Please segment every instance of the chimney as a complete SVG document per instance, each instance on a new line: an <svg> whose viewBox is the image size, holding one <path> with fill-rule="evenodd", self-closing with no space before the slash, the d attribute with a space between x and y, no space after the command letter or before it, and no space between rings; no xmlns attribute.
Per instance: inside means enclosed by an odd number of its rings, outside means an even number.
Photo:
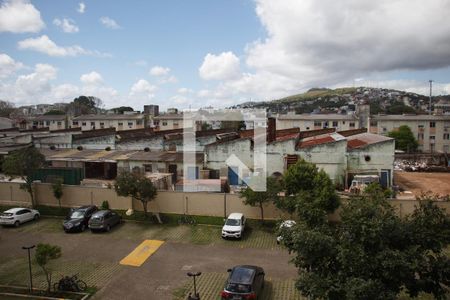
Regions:
<svg viewBox="0 0 450 300"><path fill-rule="evenodd" d="M266 139L267 137L267 143L270 143L276 140L276 119L272 117L269 117L268 120L267 130L267 134Z"/></svg>

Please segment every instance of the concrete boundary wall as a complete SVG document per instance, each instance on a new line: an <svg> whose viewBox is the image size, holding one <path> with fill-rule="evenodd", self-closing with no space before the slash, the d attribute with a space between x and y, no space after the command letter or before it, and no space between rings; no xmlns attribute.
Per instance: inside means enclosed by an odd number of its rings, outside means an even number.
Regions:
<svg viewBox="0 0 450 300"><path fill-rule="evenodd" d="M155 212L177 214L181 214L185 213L191 215L223 217L233 212L242 212L249 218L256 219L260 219L260 209L256 207L245 206L239 195L233 194L199 192L191 193L164 191L159 191L156 199L149 203L148 208L149 212ZM65 207L74 207L93 204L99 206L107 199L112 209L125 210L132 208L138 211L144 211L140 201L133 200L129 197L119 197L113 188L107 188L63 185L63 196L61 200L61 205ZM14 182L0 182L0 205L11 206L31 206L31 201L28 193L20 189L20 183ZM58 206L58 201L53 195L51 184L41 183L36 183L34 188L37 205ZM390 202L402 217L412 213L418 204L418 201L402 200L391 200ZM264 215L265 219L271 219L288 218L289 216L276 208L272 203L264 206ZM450 202L437 202L438 206L442 207L450 214ZM332 220L339 220L339 210L329 217Z"/></svg>

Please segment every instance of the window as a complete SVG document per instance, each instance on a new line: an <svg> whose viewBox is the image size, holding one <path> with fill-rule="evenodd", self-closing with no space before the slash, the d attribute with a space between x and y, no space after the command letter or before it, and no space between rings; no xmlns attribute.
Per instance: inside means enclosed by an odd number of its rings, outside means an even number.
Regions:
<svg viewBox="0 0 450 300"><path fill-rule="evenodd" d="M34 126L38 125L38 122L33 122L33 125L36 125Z"/></svg>
<svg viewBox="0 0 450 300"><path fill-rule="evenodd" d="M349 125L349 127L355 127L355 122L350 122Z"/></svg>
<svg viewBox="0 0 450 300"><path fill-rule="evenodd" d="M418 136L418 140L423 140L424 138L424 134L423 133L419 133Z"/></svg>
<svg viewBox="0 0 450 300"><path fill-rule="evenodd" d="M323 124L319 121L314 121L314 125L315 127L319 127Z"/></svg>
<svg viewBox="0 0 450 300"><path fill-rule="evenodd" d="M104 122L100 122L100 126L104 126Z"/></svg>
<svg viewBox="0 0 450 300"><path fill-rule="evenodd" d="M435 140L435 136L430 136L430 140Z"/></svg>
<svg viewBox="0 0 450 300"><path fill-rule="evenodd" d="M46 121L46 125L49 126L50 125L50 121Z"/></svg>
<svg viewBox="0 0 450 300"><path fill-rule="evenodd" d="M162 124L163 126L167 126L168 123L165 121L163 121Z"/></svg>
<svg viewBox="0 0 450 300"><path fill-rule="evenodd" d="M325 121L323 124L323 128L328 128L328 121Z"/></svg>
<svg viewBox="0 0 450 300"><path fill-rule="evenodd" d="M379 123L375 120L371 120L370 122L370 126L377 126L378 124Z"/></svg>
<svg viewBox="0 0 450 300"><path fill-rule="evenodd" d="M91 127L92 126L95 126L95 122L90 122Z"/></svg>
<svg viewBox="0 0 450 300"><path fill-rule="evenodd" d="M424 129L424 125L418 125L419 130L420 129Z"/></svg>
<svg viewBox="0 0 450 300"><path fill-rule="evenodd" d="M74 121L72 122L74 126L78 126L78 121Z"/></svg>
<svg viewBox="0 0 450 300"><path fill-rule="evenodd" d="M59 126L63 125L62 124L61 121L58 121L57 124Z"/></svg>
<svg viewBox="0 0 450 300"><path fill-rule="evenodd" d="M450 138L450 134L448 133L444 133L443 136L444 141L445 140L449 140Z"/></svg>
<svg viewBox="0 0 450 300"><path fill-rule="evenodd" d="M338 126L338 122L337 121L333 121L332 125L333 123L333 125L331 126L336 127Z"/></svg>
<svg viewBox="0 0 450 300"><path fill-rule="evenodd" d="M436 126L435 122L433 121L431 121L430 124L430 128L435 128Z"/></svg>
<svg viewBox="0 0 450 300"><path fill-rule="evenodd" d="M45 122L41 121L40 120L39 125L44 125L44 123Z"/></svg>
<svg viewBox="0 0 450 300"><path fill-rule="evenodd" d="M82 126L86 126L86 122L82 122Z"/></svg>
<svg viewBox="0 0 450 300"><path fill-rule="evenodd" d="M345 126L346 121L342 121L342 125L343 123Z"/></svg>
<svg viewBox="0 0 450 300"><path fill-rule="evenodd" d="M133 126L133 122L128 122L128 126L130 127Z"/></svg>
<svg viewBox="0 0 450 300"><path fill-rule="evenodd" d="M118 122L118 126L123 126L123 122Z"/></svg>
<svg viewBox="0 0 450 300"><path fill-rule="evenodd" d="M306 127L306 130L310 130L310 127Z"/></svg>
<svg viewBox="0 0 450 300"><path fill-rule="evenodd" d="M387 128L385 127L383 127L382 130L383 132L387 132Z"/></svg>
<svg viewBox="0 0 450 300"><path fill-rule="evenodd" d="M137 120L136 123L138 125L142 125L142 121L141 120Z"/></svg>
<svg viewBox="0 0 450 300"><path fill-rule="evenodd" d="M179 125L178 122L173 122L174 127L175 126L178 126Z"/></svg>
<svg viewBox="0 0 450 300"><path fill-rule="evenodd" d="M147 172L152 172L152 164L144 164L144 171Z"/></svg>

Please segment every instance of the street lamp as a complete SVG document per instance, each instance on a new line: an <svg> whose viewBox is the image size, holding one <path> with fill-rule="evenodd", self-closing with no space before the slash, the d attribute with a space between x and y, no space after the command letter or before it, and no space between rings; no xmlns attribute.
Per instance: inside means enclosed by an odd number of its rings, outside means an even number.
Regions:
<svg viewBox="0 0 450 300"><path fill-rule="evenodd" d="M32 278L32 274L31 263L31 259L30 250L36 247L33 245L28 247L24 246L23 245L22 249L27 250L28 254L29 271L30 281L30 295L32 292L33 287Z"/></svg>
<svg viewBox="0 0 450 300"><path fill-rule="evenodd" d="M201 272L191 273L193 272L189 272L186 274L190 277L193 277L194 281L194 296L191 295L191 293L189 293L188 298L188 300L200 300L200 297L198 293L197 294L196 285L196 277L200 276L201 274Z"/></svg>

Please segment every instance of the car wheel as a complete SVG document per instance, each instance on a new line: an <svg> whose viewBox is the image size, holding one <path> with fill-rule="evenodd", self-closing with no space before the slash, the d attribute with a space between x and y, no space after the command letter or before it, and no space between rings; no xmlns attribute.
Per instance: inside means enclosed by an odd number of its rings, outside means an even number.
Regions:
<svg viewBox="0 0 450 300"><path fill-rule="evenodd" d="M20 223L19 221L15 221L14 224L15 227L19 227Z"/></svg>
<svg viewBox="0 0 450 300"><path fill-rule="evenodd" d="M85 224L82 224L81 227L81 232L84 232L86 228Z"/></svg>
<svg viewBox="0 0 450 300"><path fill-rule="evenodd" d="M108 232L110 232L111 228L111 226L109 225L107 225L106 230Z"/></svg>
<svg viewBox="0 0 450 300"><path fill-rule="evenodd" d="M39 214L37 214L34 216L34 220L37 221L39 218L40 217Z"/></svg>

